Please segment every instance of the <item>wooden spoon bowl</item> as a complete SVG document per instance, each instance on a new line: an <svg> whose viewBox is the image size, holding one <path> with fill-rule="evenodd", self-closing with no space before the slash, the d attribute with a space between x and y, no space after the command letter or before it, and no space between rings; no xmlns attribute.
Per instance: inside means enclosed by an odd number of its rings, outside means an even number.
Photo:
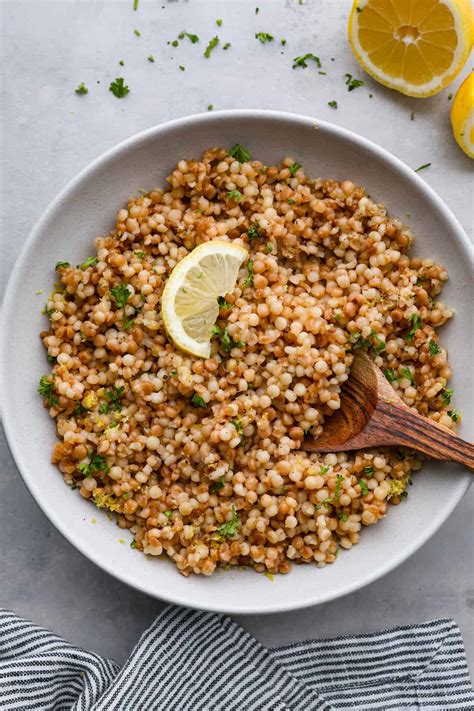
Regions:
<svg viewBox="0 0 474 711"><path fill-rule="evenodd" d="M474 471L474 445L461 439L449 429L420 414L406 405L389 383L381 371L364 351L357 351L353 361L349 378L343 386L341 392L341 408L326 420L322 434L316 440L308 436L303 440L302 449L309 452L336 452L383 446L405 446L423 453L434 459L457 461Z"/></svg>

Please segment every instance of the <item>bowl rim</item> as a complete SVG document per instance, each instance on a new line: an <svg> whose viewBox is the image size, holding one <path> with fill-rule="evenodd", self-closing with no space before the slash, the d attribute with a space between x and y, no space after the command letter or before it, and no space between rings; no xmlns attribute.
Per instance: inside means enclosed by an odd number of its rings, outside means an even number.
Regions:
<svg viewBox="0 0 474 711"><path fill-rule="evenodd" d="M146 143L149 139L190 124L199 124L238 119L286 122L317 128L356 144L397 170L406 181L414 184L444 217L449 224L457 242L470 261L474 260L474 248L459 221L435 190L399 158L381 146L350 130L329 122L305 115L289 112L266 109L231 109L207 113L194 114L170 120L148 128L121 141L102 153L77 173L50 202L31 230L15 262L5 290L1 317L2 333L7 324L9 311L13 308L15 296L21 283L23 266L28 257L30 247L35 243L48 219L75 188L87 182L88 178L122 153ZM461 500L470 486L471 479L468 475L448 507L437 510L417 538L408 546L388 559L387 563L353 583L349 583L343 592L327 593L314 600L289 600L276 604L241 606L238 601L216 605L191 600L180 594L168 595L166 589L159 593L137 580L130 580L99 554L84 545L81 540L73 539L66 525L57 519L55 507L48 497L42 497L40 487L35 485L35 479L31 474L31 467L16 446L14 437L15 423L9 412L6 390L2 388L1 411L7 444L25 485L38 506L54 526L75 549L101 569L130 587L162 601L200 609L235 614L270 614L301 609L324 603L347 595L366 586L390 572L416 552L444 523ZM6 378L9 355L5 338L0 341L0 377Z"/></svg>

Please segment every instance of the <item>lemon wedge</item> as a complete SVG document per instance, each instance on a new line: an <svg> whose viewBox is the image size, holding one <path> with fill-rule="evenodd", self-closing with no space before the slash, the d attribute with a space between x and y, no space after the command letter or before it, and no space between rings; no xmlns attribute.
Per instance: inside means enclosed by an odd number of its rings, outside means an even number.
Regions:
<svg viewBox="0 0 474 711"><path fill-rule="evenodd" d="M163 291L161 305L163 322L168 335L180 349L192 355L208 359L211 350L210 343L213 327L217 319L219 310L218 297L232 292L235 286L240 268L248 253L246 249L233 243L220 240L213 240L200 245L178 263L172 272Z"/></svg>
<svg viewBox="0 0 474 711"><path fill-rule="evenodd" d="M474 74L472 71L458 89L453 102L451 112L451 123L453 132L455 139L461 148L470 158L474 158Z"/></svg>
<svg viewBox="0 0 474 711"><path fill-rule="evenodd" d="M468 58L472 46L474 18L470 0L354 0L349 19L348 32L351 48L364 70L380 83L409 96L424 97L436 94L448 85L460 71Z"/></svg>

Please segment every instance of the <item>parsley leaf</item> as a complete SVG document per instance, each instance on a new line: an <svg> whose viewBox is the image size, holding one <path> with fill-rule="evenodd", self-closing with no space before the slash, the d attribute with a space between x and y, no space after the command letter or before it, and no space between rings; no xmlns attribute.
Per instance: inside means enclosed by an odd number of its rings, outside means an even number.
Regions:
<svg viewBox="0 0 474 711"><path fill-rule="evenodd" d="M450 404L452 396L454 392L454 390L445 388L442 392L442 407L446 407Z"/></svg>
<svg viewBox="0 0 474 711"><path fill-rule="evenodd" d="M223 46L223 50L227 50L228 49L231 47L231 43L230 42L226 42Z"/></svg>
<svg viewBox="0 0 474 711"><path fill-rule="evenodd" d="M113 385L112 385L110 390L105 391L105 395L109 403L108 405L109 409L108 412L111 408L116 412L120 412L122 409L121 397L125 394L125 387L123 386L119 388Z"/></svg>
<svg viewBox="0 0 474 711"><path fill-rule="evenodd" d="M170 510L166 510L164 513L165 516L169 519L171 519L172 515L172 511Z"/></svg>
<svg viewBox="0 0 474 711"><path fill-rule="evenodd" d="M179 39L184 39L184 37L186 37L190 40L192 44L198 43L199 41L199 37L195 34L189 33L185 31L182 31L178 36Z"/></svg>
<svg viewBox="0 0 474 711"><path fill-rule="evenodd" d="M208 45L204 53L205 58L210 58L211 52L217 45L219 42L219 38L220 37L216 36L210 40Z"/></svg>
<svg viewBox="0 0 474 711"><path fill-rule="evenodd" d="M218 480L211 485L210 490L213 493L217 492L225 486L225 481L224 476L221 476Z"/></svg>
<svg viewBox="0 0 474 711"><path fill-rule="evenodd" d="M431 339L429 343L429 353L430 357L433 357L437 355L442 352L442 350L440 346L432 339Z"/></svg>
<svg viewBox="0 0 474 711"><path fill-rule="evenodd" d="M235 417L232 421L232 423L236 429L238 435L243 435L243 431L244 429L242 424L240 420L236 418Z"/></svg>
<svg viewBox="0 0 474 711"><path fill-rule="evenodd" d="M232 505L232 516L231 520L221 525L218 529L218 533L222 541L225 541L227 537L234 535L236 533L239 523L236 509L234 505Z"/></svg>
<svg viewBox="0 0 474 711"><path fill-rule="evenodd" d="M214 108L213 104L209 104L207 107L207 111L212 111Z"/></svg>
<svg viewBox="0 0 474 711"><path fill-rule="evenodd" d="M131 296L131 292L129 290L127 284L121 283L111 289L111 294L118 307L123 309L125 306L129 297Z"/></svg>
<svg viewBox="0 0 474 711"><path fill-rule="evenodd" d="M196 393L194 393L191 399L191 403L196 406L202 407L203 408L207 408L207 404L203 398Z"/></svg>
<svg viewBox="0 0 474 711"><path fill-rule="evenodd" d="M424 164L415 169L414 168L414 172L419 172L431 166L431 163L428 163Z"/></svg>
<svg viewBox="0 0 474 711"><path fill-rule="evenodd" d="M411 325L410 329L404 337L408 340L412 340L417 330L421 329L423 324L419 315L417 314L412 314L408 317L408 321Z"/></svg>
<svg viewBox="0 0 474 711"><path fill-rule="evenodd" d="M301 56L293 58L293 64L292 68L294 69L298 67L305 68L308 66L307 61L311 60L315 62L318 68L321 68L321 62L320 58L311 53L307 53Z"/></svg>
<svg viewBox="0 0 474 711"><path fill-rule="evenodd" d="M244 147L237 143L229 151L229 155L231 156L241 163L248 162L252 159L251 155Z"/></svg>
<svg viewBox="0 0 474 711"><path fill-rule="evenodd" d="M96 453L91 449L88 452L89 462L80 464L78 468L85 478L90 476L101 471L108 472L109 468L103 456Z"/></svg>
<svg viewBox="0 0 474 711"><path fill-rule="evenodd" d="M241 341L234 341L228 332L226 327L222 333L221 340L221 347L224 352L229 353L232 349L236 347L240 348L244 346L244 343Z"/></svg>
<svg viewBox="0 0 474 711"><path fill-rule="evenodd" d="M223 22L223 20L221 19L217 19L216 22L217 26L221 27Z"/></svg>
<svg viewBox="0 0 474 711"><path fill-rule="evenodd" d="M408 367L405 367L401 369L401 375L405 378L409 380L412 385L415 385L415 381L414 377L412 373Z"/></svg>
<svg viewBox="0 0 474 711"><path fill-rule="evenodd" d="M293 165L288 168L289 171L292 176L295 176L296 172L302 167L302 164L297 162L296 161Z"/></svg>
<svg viewBox="0 0 474 711"><path fill-rule="evenodd" d="M448 411L447 413L451 418L454 422L458 422L459 418L459 413L455 408L453 409Z"/></svg>
<svg viewBox="0 0 474 711"><path fill-rule="evenodd" d="M339 520L343 522L347 522L348 518L348 515L346 513L342 512L339 515Z"/></svg>
<svg viewBox="0 0 474 711"><path fill-rule="evenodd" d="M364 81L353 78L351 74L346 73L345 75L344 75L346 79L345 84L347 85L348 89L349 92L364 85Z"/></svg>
<svg viewBox="0 0 474 711"><path fill-rule="evenodd" d="M264 32L259 32L255 34L255 38L257 39L263 44L267 42L270 42L274 40L274 38L271 34Z"/></svg>
<svg viewBox="0 0 474 711"><path fill-rule="evenodd" d="M116 98L124 98L129 92L129 87L124 84L124 77L118 77L109 85L109 90L113 93Z"/></svg>
<svg viewBox="0 0 474 711"><path fill-rule="evenodd" d="M67 268L71 266L70 265L69 262L63 261L58 261L55 266L55 271L57 271L63 268Z"/></svg>
<svg viewBox="0 0 474 711"><path fill-rule="evenodd" d="M55 393L54 388L53 381L49 379L48 375L43 375L39 381L38 392L43 398L47 400L47 403L50 407L58 403L58 399ZM52 377L54 378L54 374Z"/></svg>
<svg viewBox="0 0 474 711"><path fill-rule="evenodd" d="M247 235L250 240L259 238L260 237L259 224L256 222L251 225L247 231Z"/></svg>
<svg viewBox="0 0 474 711"><path fill-rule="evenodd" d="M338 107L337 101L335 100L333 100L328 102L328 106L334 109L337 109Z"/></svg>
<svg viewBox="0 0 474 711"><path fill-rule="evenodd" d="M75 90L75 93L78 95L84 95L88 93L88 89L87 88L82 81Z"/></svg>
<svg viewBox="0 0 474 711"><path fill-rule="evenodd" d="M364 472L368 475L374 474L373 473L374 471L374 467L372 466L367 466L365 467L364 468Z"/></svg>
<svg viewBox="0 0 474 711"><path fill-rule="evenodd" d="M84 270L90 267L95 266L98 262L98 258L96 257L88 257L83 263L79 265L82 270Z"/></svg>
<svg viewBox="0 0 474 711"><path fill-rule="evenodd" d="M237 190L232 190L227 192L227 197L229 200L233 200L237 202L240 202L242 198L243 197L241 192Z"/></svg>
<svg viewBox="0 0 474 711"><path fill-rule="evenodd" d="M360 479L358 479L358 482L361 489L362 495L365 496L369 493L369 489L366 482L364 480Z"/></svg>
<svg viewBox="0 0 474 711"><path fill-rule="evenodd" d="M243 283L244 288L245 287L254 285L254 273L253 264L254 264L252 259L249 259L246 266L247 266L247 270L248 274Z"/></svg>
<svg viewBox="0 0 474 711"><path fill-rule="evenodd" d="M141 35L141 32L137 29L134 29L134 34L138 37L142 36Z"/></svg>
<svg viewBox="0 0 474 711"><path fill-rule="evenodd" d="M333 500L337 500L339 499L341 486L344 479L344 475L337 475L335 492L333 498Z"/></svg>
<svg viewBox="0 0 474 711"><path fill-rule="evenodd" d="M221 310L222 309L229 310L232 308L232 304L226 301L225 297L219 296L218 299L218 304Z"/></svg>
<svg viewBox="0 0 474 711"><path fill-rule="evenodd" d="M149 55L147 58L149 62L154 63L155 61L154 57L152 56L154 55Z"/></svg>
<svg viewBox="0 0 474 711"><path fill-rule="evenodd" d="M396 382L397 378L393 369L385 369L384 368L383 373L387 380L391 383Z"/></svg>
<svg viewBox="0 0 474 711"><path fill-rule="evenodd" d="M323 475L328 472L330 467L325 465L320 465L320 475Z"/></svg>

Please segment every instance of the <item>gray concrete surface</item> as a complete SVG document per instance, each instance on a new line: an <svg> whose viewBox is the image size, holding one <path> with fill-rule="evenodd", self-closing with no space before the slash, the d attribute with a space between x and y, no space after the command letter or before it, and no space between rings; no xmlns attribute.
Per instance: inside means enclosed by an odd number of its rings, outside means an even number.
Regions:
<svg viewBox="0 0 474 711"><path fill-rule="evenodd" d="M145 128L168 119L205 110L209 103L217 109L244 107L267 108L296 111L338 123L376 141L414 167L432 162L422 175L438 191L472 236L472 164L457 148L450 133L448 95L453 87L423 102L407 98L378 86L362 73L347 47L345 26L350 0L283 0L227 1L141 0L135 13L130 0L8 1L0 2L2 82L1 158L2 232L1 254L2 288L31 226L61 187L92 159L117 142ZM0 445L0 604L56 631L72 642L122 661L163 604L123 586L85 559L58 534L27 493L3 439ZM237 619L264 644L275 645L313 636L349 634L440 617L453 617L461 627L471 665L474 659L474 586L472 546L474 502L472 490L438 533L405 564L368 588L329 604L298 612L261 617L245 616ZM291 70L292 58L310 51L321 57L326 76L318 74L315 68ZM131 93L120 102L107 89L116 76L124 76ZM200 36L200 44L182 43L176 48L167 45L183 28ZM365 86L348 94L344 82L345 72L365 80ZM207 41L217 33L222 41L208 61L202 55ZM260 30L275 35L274 43L262 45L253 36ZM77 96L73 91L83 80L90 90L86 96ZM225 42L233 44L227 52L220 49ZM326 105L337 99L337 111ZM276 43L283 37L288 41L284 47ZM215 19L223 18L222 27L216 27ZM146 61L151 53L156 63Z"/></svg>

